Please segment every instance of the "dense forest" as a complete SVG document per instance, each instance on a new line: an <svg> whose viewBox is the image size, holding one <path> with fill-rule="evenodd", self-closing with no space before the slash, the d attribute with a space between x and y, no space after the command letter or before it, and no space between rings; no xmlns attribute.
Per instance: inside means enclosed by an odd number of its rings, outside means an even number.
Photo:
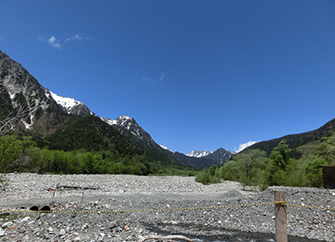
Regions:
<svg viewBox="0 0 335 242"><path fill-rule="evenodd" d="M155 159L144 150L137 147L125 136L115 129L95 116L74 116L61 126L54 132L46 136L42 136L32 132L28 133L23 131L0 137L0 170L3 172L26 172L72 174L133 174L138 175L165 174L193 175L196 169L184 166L172 161L160 160Z"/></svg>
<svg viewBox="0 0 335 242"><path fill-rule="evenodd" d="M70 150L51 149L54 145L47 146L49 143L44 139L42 147L37 144L42 144L41 139L33 136L11 134L13 135L6 135L0 138L0 170L5 173L10 172L29 172L44 173L67 174L124 174L147 175L151 174L164 175L162 174L170 175L174 174L179 175L194 175L195 169L175 164L164 164L158 161L155 161L144 152L135 147L124 145L124 150L119 150L122 152L117 152L114 150L88 150L83 148Z"/></svg>

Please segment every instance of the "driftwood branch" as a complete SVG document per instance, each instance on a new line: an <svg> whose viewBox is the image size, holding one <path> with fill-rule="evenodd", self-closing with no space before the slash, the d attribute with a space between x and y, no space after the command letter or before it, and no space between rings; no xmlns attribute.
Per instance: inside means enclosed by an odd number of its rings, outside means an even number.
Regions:
<svg viewBox="0 0 335 242"><path fill-rule="evenodd" d="M74 189L87 190L91 189L92 190L97 190L100 188L98 187L84 186L68 185L57 184L56 188L59 189Z"/></svg>
<svg viewBox="0 0 335 242"><path fill-rule="evenodd" d="M182 240L189 242L193 242L196 240L190 239L184 236L176 235L162 236L150 235L138 240L138 242L142 242L146 240L152 239L160 241L166 241L175 239Z"/></svg>

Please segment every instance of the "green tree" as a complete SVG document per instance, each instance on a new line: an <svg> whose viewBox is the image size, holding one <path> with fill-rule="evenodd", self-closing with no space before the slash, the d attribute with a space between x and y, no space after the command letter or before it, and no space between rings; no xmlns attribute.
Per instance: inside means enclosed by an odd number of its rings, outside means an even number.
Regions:
<svg viewBox="0 0 335 242"><path fill-rule="evenodd" d="M318 155L324 157L325 161L326 161L331 164L334 164L335 150L335 145L334 147L335 139L334 134L333 136L327 137L323 137L321 140L322 142L318 150Z"/></svg>
<svg viewBox="0 0 335 242"><path fill-rule="evenodd" d="M318 157L314 159L307 162L306 167L307 186L317 187L321 187L323 186L322 167L323 166L327 166L328 164L324 157Z"/></svg>
<svg viewBox="0 0 335 242"><path fill-rule="evenodd" d="M24 142L21 141L16 134L12 134L14 135L7 135L0 137L0 168L2 172L10 172L13 167L13 164L15 164L15 161L21 157L23 153L24 149Z"/></svg>
<svg viewBox="0 0 335 242"><path fill-rule="evenodd" d="M292 150L288 148L288 146L286 142L286 140L282 140L278 145L277 147L273 148L273 149L270 155L271 162L270 173L270 185L283 185L283 180L288 180L284 178L286 174L286 169L292 159L290 157Z"/></svg>
<svg viewBox="0 0 335 242"><path fill-rule="evenodd" d="M260 184L266 182L267 178L262 177L266 175L266 173L261 171L264 170L266 166L266 152L264 151L260 151L259 149L255 149L253 150L248 150L244 152L240 155L238 157L239 163L238 167L239 167L240 176L239 178L239 182L245 186L262 186L265 184Z"/></svg>
<svg viewBox="0 0 335 242"><path fill-rule="evenodd" d="M212 177L213 176L214 176L216 172L217 168L218 169L217 165L212 165L209 169L209 171Z"/></svg>
<svg viewBox="0 0 335 242"><path fill-rule="evenodd" d="M288 144L287 146L286 140L282 140L278 145L277 147L273 148L273 149L270 155L270 159L272 160L275 167L282 170L285 170L287 165L289 164L290 158L291 149L288 149Z"/></svg>
<svg viewBox="0 0 335 242"><path fill-rule="evenodd" d="M239 165L237 160L233 159L234 160L230 160L224 163L224 165L217 169L216 175L217 176L225 180L229 180L236 181L239 179Z"/></svg>

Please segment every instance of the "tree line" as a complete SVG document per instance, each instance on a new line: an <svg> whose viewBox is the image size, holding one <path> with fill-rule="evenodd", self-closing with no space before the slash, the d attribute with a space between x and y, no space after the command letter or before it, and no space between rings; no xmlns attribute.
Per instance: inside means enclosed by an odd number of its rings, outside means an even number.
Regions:
<svg viewBox="0 0 335 242"><path fill-rule="evenodd" d="M270 186L290 186L323 187L322 170L322 166L335 165L334 157L335 153L335 146L333 145L335 141L335 135L323 138L319 141L315 141L299 147L295 149L290 149L284 139L269 154L259 149L250 149L242 152L234 156L220 167L213 166L210 168L201 172L197 177L198 181L205 184L217 182L221 182L221 179L228 180L238 181L244 186L255 186L263 190ZM295 158L297 153L301 154L299 158Z"/></svg>
<svg viewBox="0 0 335 242"><path fill-rule="evenodd" d="M153 159L144 152L126 152L130 148L126 145L124 152L118 152L111 150L88 151L84 149L79 149L66 151L62 150L52 149L48 147L38 147L36 142L33 136L21 136L16 134L0 136L0 169L2 173L15 172L28 172L45 173L68 174L131 174L138 175L161 174L171 174L175 173L179 170L184 170L183 174L193 173L192 169L174 164L167 165Z"/></svg>

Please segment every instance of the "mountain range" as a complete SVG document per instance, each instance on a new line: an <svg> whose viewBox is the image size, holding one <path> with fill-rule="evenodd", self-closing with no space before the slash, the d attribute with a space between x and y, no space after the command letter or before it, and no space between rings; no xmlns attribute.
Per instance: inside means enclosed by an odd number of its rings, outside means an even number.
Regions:
<svg viewBox="0 0 335 242"><path fill-rule="evenodd" d="M174 152L170 150L166 147L162 145L158 145L148 133L136 122L134 118L124 115L114 120L107 118L100 118L105 122L113 127L126 136L137 146L145 150L150 154L151 153L149 147L154 148L159 150L166 154L169 158L180 163L184 165L203 168L208 168L213 165L219 166L236 153L220 148L215 151L193 151L185 155L185 154L178 152ZM53 93L52 95L56 102L60 105L70 114L75 114L81 116L92 115L96 115L87 108L87 106L82 103L71 98L66 97L62 97Z"/></svg>
<svg viewBox="0 0 335 242"><path fill-rule="evenodd" d="M0 114L0 119L3 119L18 111L19 106L25 108L29 113L21 120L23 124L21 128L44 136L51 135L57 131L63 125L71 120L72 115L81 117L92 116L98 117L100 120L109 125L126 137L136 146L144 151L155 160L167 163L172 162L194 167L207 168L213 165L219 166L235 153L221 148L215 151L210 151L201 152L195 151L186 155L178 152L173 152L164 146L157 144L151 136L136 122L134 118L127 116L121 116L114 120L109 118L99 117L83 103L72 98L60 96L45 88L20 64L1 51L0 52L0 90L1 94L0 103L2 107Z"/></svg>
<svg viewBox="0 0 335 242"><path fill-rule="evenodd" d="M223 148L212 151L193 151L187 154L172 151L163 145L157 144L151 136L130 116L120 116L114 120L103 117L99 117L83 103L72 98L60 96L45 88L23 67L0 50L0 136L9 131L14 131L18 129L37 134L49 140L49 145L57 146L67 150L80 149L80 144L74 138L81 140L80 132L91 127L91 135L87 135L83 141L91 149L99 149L99 147L107 147L117 153L132 152L138 154L144 153L157 163L164 164L176 164L204 168L214 165L220 166L227 160L236 154ZM279 144L281 140L285 139L289 147L293 149L315 141L321 140L325 137L329 137L335 133L335 118L320 128L304 133L288 135L275 139L255 143L241 152L246 152L251 149L265 150L268 154ZM14 117L19 118L20 124L16 126L11 123ZM299 157L299 152L295 152L294 156ZM72 133L73 137L64 138Z"/></svg>

